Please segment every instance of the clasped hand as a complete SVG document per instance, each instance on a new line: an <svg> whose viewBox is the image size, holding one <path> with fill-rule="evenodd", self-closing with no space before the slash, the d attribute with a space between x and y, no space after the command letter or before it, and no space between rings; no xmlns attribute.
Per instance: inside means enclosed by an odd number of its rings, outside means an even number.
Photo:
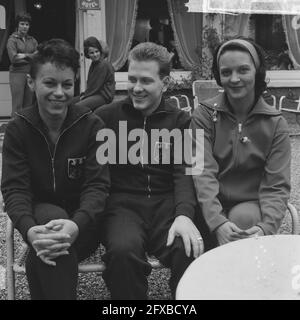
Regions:
<svg viewBox="0 0 300 320"><path fill-rule="evenodd" d="M53 220L48 223L44 225L38 225L33 227L28 230L27 236L28 240L36 252L38 257L45 263L51 266L55 266L57 264L53 260L58 257L69 254L68 249L78 236L78 227L73 221L66 219L56 219L58 220Z"/></svg>
<svg viewBox="0 0 300 320"><path fill-rule="evenodd" d="M220 245L222 245L232 241L258 236L262 236L264 235L263 231L260 227L256 226L254 226L248 229L244 230L240 229L237 225L230 221L228 221L223 224L217 228L216 233L217 239Z"/></svg>

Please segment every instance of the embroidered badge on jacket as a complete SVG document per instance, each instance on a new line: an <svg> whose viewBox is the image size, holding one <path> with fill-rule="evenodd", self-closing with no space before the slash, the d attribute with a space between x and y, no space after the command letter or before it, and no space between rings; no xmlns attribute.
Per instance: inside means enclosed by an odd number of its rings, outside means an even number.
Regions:
<svg viewBox="0 0 300 320"><path fill-rule="evenodd" d="M87 157L82 157L78 158L68 158L68 177L71 179L78 179L82 177L83 175L84 166L85 158Z"/></svg>

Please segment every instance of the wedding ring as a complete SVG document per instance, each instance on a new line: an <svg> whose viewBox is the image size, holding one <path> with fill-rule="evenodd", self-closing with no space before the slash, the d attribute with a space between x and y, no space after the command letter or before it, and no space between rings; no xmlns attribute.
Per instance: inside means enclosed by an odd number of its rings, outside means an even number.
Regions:
<svg viewBox="0 0 300 320"><path fill-rule="evenodd" d="M203 238L202 237L198 237L197 240L199 241L203 241Z"/></svg>

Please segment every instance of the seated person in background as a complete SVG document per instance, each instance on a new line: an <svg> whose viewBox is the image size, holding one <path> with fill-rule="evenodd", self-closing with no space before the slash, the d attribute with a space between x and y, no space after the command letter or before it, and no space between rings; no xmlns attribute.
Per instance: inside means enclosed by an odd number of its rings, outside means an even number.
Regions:
<svg viewBox="0 0 300 320"><path fill-rule="evenodd" d="M109 61L105 58L108 54L106 46L105 51L104 51L99 41L94 37L88 37L84 42L84 51L86 58L92 59L92 62L89 69L87 81L86 91L79 96L81 97L77 97L73 100L76 106L84 106L94 110L98 107L108 104L113 100L115 93L115 84L114 71L113 67Z"/></svg>
<svg viewBox="0 0 300 320"><path fill-rule="evenodd" d="M293 63L291 59L290 58L289 53L289 49L287 44L285 43L283 47L283 51L279 54L278 59L277 68L280 70L289 70L294 69Z"/></svg>
<svg viewBox="0 0 300 320"><path fill-rule="evenodd" d="M29 246L30 250L26 260L26 273L29 284L31 299L63 300L75 299L78 273L78 262L88 257L100 245L99 228L96 222L100 222L110 185L108 165L99 165L96 160L96 151L100 144L96 140L97 132L103 128L103 122L87 108L69 105L74 93L74 83L79 64L79 55L71 45L60 39L53 39L40 45L32 60L30 76L28 83L36 96L36 105L18 112L15 119L7 124L2 152L3 158L1 191L3 195L6 210L15 227Z"/></svg>
<svg viewBox="0 0 300 320"><path fill-rule="evenodd" d="M151 267L146 258L146 252L157 257L164 265L171 268L171 274L170 285L173 296L181 276L193 259L199 256L203 249L203 242L199 231L193 223L193 218L200 213L195 210L196 202L192 177L186 174L186 165L182 161L178 164L174 164L174 148L175 142L161 142L161 138L154 139L152 135L155 129L169 132L176 128L182 133L184 129L189 127L190 117L187 113L169 104L163 97L163 93L167 90L171 65L171 57L166 48L153 43L145 42L134 47L129 54L128 85L128 98L96 110L95 113L103 119L108 130L113 131L117 139L115 148L119 151L115 157L120 160L110 166L112 185L111 192L106 208L106 219L104 225L104 244L106 248L106 253L103 258L107 268L102 275L111 293L112 299L147 299L147 277L151 271ZM135 147L132 140L125 143L119 138L124 122L129 134L143 131L140 148L135 153L137 161L131 161L130 155ZM163 155L168 149L171 156L162 164Z"/></svg>
<svg viewBox="0 0 300 320"><path fill-rule="evenodd" d="M263 100L262 95L266 88L265 76L266 72L264 56L261 48L252 41L244 39L234 39L224 43L217 48L213 58L213 65L212 70L218 85L224 88L224 93L214 98L200 103L193 115L191 123L191 129L204 129L204 169L202 174L193 176L199 204L210 230L215 234L219 244L222 245L241 238L274 234L278 229L285 214L290 193L290 162L291 156L288 125L281 112L270 106Z"/></svg>

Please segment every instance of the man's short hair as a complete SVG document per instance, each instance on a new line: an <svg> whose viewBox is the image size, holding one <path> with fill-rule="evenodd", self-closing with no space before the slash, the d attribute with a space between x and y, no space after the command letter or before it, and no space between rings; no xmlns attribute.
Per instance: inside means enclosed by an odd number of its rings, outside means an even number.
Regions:
<svg viewBox="0 0 300 320"><path fill-rule="evenodd" d="M142 62L140 61L156 61L159 66L159 75L161 79L165 77L170 75L171 67L171 60L172 56L165 47L156 44L151 42L145 42L139 44L132 49L129 54L128 60L130 65L131 60Z"/></svg>

